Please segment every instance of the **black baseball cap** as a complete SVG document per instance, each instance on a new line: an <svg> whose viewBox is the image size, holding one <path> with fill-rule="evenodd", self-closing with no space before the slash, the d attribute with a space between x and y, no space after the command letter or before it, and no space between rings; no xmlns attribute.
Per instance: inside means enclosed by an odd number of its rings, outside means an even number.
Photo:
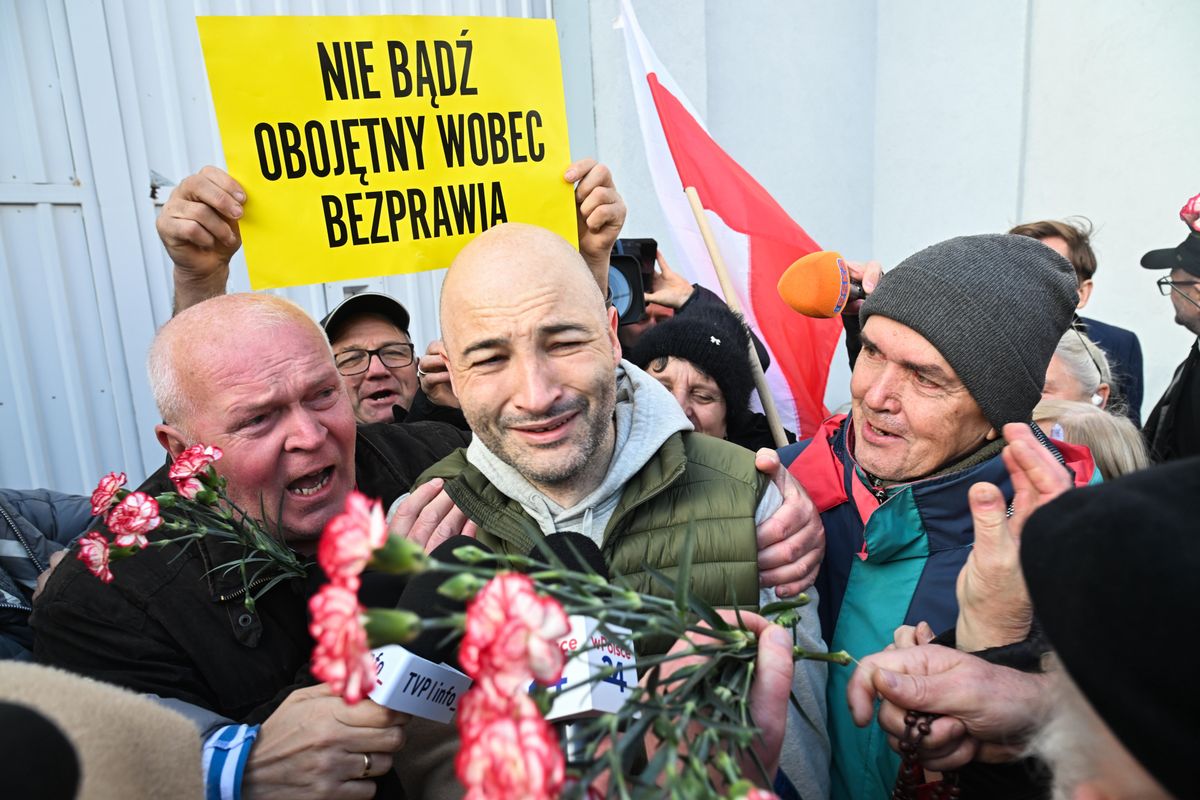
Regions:
<svg viewBox="0 0 1200 800"><path fill-rule="evenodd" d="M1200 233L1192 231L1183 242L1174 248L1157 249L1147 252L1142 258L1140 263L1145 269L1160 270L1166 270L1181 269L1195 276L1200 278Z"/></svg>
<svg viewBox="0 0 1200 800"><path fill-rule="evenodd" d="M393 323L400 330L408 335L410 316L404 306L391 296L376 292L363 292L347 297L321 320L320 324L330 340L350 318L363 314L375 314L383 317Z"/></svg>

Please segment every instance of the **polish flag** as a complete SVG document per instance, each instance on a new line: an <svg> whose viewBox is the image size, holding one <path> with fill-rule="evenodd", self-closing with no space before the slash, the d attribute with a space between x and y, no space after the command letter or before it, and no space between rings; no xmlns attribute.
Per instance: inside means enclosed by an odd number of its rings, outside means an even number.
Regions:
<svg viewBox="0 0 1200 800"><path fill-rule="evenodd" d="M733 282L746 321L770 351L771 365L765 376L784 425L802 438L812 435L828 415L824 402L829 366L842 330L841 319L818 320L801 316L789 308L778 296L777 285L782 273L799 257L821 249L760 184L713 141L686 97L659 61L643 34L628 0L622 0L622 13L615 26L623 29L639 121L654 186L667 221L674 250L669 260L673 269L688 279L721 294L715 271L683 188L695 187Z"/></svg>

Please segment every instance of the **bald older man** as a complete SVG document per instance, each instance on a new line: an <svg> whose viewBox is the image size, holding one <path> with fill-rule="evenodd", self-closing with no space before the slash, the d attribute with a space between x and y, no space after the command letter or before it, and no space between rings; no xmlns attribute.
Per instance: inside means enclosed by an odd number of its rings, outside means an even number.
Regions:
<svg viewBox="0 0 1200 800"><path fill-rule="evenodd" d="M719 606L755 605L760 591L756 528L781 504L780 490L756 469L754 454L734 444L696 433L671 395L654 379L621 357L616 310L606 309L603 296L583 260L569 243L549 231L528 225L508 224L486 231L460 252L446 276L441 297L442 332L451 383L475 438L469 446L436 465L421 480L443 480L445 491L477 527L479 540L497 551L526 554L539 536L576 531L595 542L612 568L641 590L663 592L650 578L646 566L669 570L679 565L686 535L694 536L692 588L702 599ZM792 721L782 766L805 796L824 796L828 787L828 744L824 727L824 666L807 661L797 672L794 690L805 710ZM802 646L823 649L814 613L807 613L800 634Z"/></svg>
<svg viewBox="0 0 1200 800"><path fill-rule="evenodd" d="M186 548L172 545L148 550L114 566L115 582L105 585L90 575L79 561L67 558L53 573L34 610L35 657L42 662L167 699L209 728L228 721L209 738L209 791L232 797L243 787L257 798L353 798L373 796L375 776L391 776L392 756L404 744L404 717L367 701L351 707L314 682L305 670L313 645L307 629L307 598L313 588L293 579L275 587L247 609L241 578L212 568L240 555L225 544L202 540ZM158 440L173 457L195 442L217 445L225 452L216 469L227 479L229 498L251 513L266 512L264 522L301 555L311 555L326 522L342 509L351 488L391 503L424 469L467 441L456 429L434 423L358 426L328 342L320 328L297 305L269 295L234 295L214 298L181 312L157 334L149 359L152 386L164 423L155 427ZM171 489L164 468L141 487L152 494Z"/></svg>

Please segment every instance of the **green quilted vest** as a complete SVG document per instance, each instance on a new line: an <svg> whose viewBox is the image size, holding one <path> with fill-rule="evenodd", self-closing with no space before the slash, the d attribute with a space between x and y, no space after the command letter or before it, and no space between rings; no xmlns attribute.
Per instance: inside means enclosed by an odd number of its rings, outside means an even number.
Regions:
<svg viewBox="0 0 1200 800"><path fill-rule="evenodd" d="M759 591L754 515L769 480L755 469L753 453L729 442L691 433L675 433L626 486L605 531L601 548L613 574L625 576L636 590L663 596L670 594L643 569L647 564L674 578L690 526L695 538L692 569L693 592L715 606L757 607ZM431 467L418 479L417 485L439 476L446 481L446 491L461 510L479 526L478 541L497 552L527 555L542 532L516 501L502 494L467 459L462 448ZM660 651L658 646L644 648L648 652ZM664 649L671 643L653 643Z"/></svg>

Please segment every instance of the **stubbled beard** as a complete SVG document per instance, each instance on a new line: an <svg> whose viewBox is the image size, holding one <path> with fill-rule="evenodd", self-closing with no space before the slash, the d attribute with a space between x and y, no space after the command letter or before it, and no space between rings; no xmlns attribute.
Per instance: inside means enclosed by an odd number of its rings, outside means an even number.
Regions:
<svg viewBox="0 0 1200 800"><path fill-rule="evenodd" d="M468 417L474 432L489 450L533 485L567 487L584 475L603 445L611 428L616 391L615 382L604 382L602 391L593 403L584 395L557 404L543 414L535 416L521 415L502 416L493 424L476 424ZM532 452L540 449L535 445L517 445L503 433L512 425L533 425L576 411L581 419L584 433L582 441L574 440L547 446L547 450L555 448L571 448L570 452L563 452L560 459L553 463L544 463Z"/></svg>

